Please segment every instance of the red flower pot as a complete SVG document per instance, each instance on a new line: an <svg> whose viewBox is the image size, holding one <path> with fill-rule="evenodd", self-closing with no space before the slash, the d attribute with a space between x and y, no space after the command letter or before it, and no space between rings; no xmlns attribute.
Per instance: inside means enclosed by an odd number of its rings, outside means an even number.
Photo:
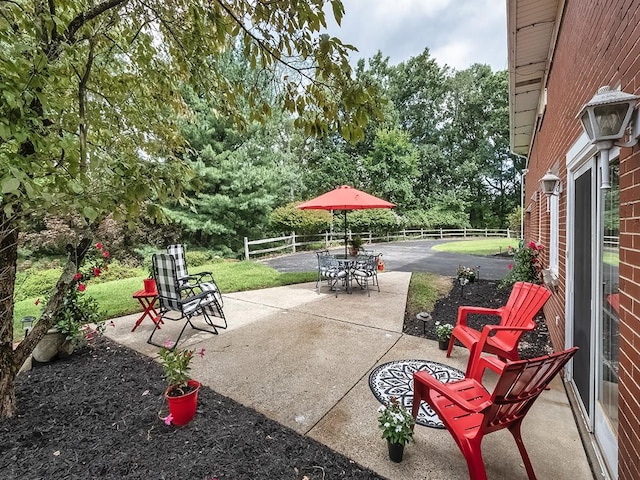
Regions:
<svg viewBox="0 0 640 480"><path fill-rule="evenodd" d="M168 388L165 393L165 397L168 403L169 411L172 417L172 424L178 426L184 425L191 421L194 417L196 412L198 392L201 385L198 381L192 380L188 380L188 386L193 387L193 390L183 395L175 396L169 394L173 387Z"/></svg>
<svg viewBox="0 0 640 480"><path fill-rule="evenodd" d="M156 292L156 286L155 279L151 278L148 278L143 280L145 292L150 293Z"/></svg>

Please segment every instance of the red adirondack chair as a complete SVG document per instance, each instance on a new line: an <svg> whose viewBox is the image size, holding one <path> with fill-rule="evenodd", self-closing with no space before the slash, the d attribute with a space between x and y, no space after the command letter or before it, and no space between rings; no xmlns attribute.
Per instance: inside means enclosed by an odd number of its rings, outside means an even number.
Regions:
<svg viewBox="0 0 640 480"><path fill-rule="evenodd" d="M459 307L457 322L452 332L446 356L450 357L456 338L469 349L471 358L477 345L483 344L483 351L497 355L502 360L519 360L518 349L518 343L523 332L533 330L536 326L534 318L552 293L543 286L524 282L515 282L506 305L498 309L470 306L463 306ZM501 316L500 324L496 325L485 325L481 332L472 328L467 325L467 318L468 314L485 314ZM469 372L470 361L467 368L467 375Z"/></svg>
<svg viewBox="0 0 640 480"><path fill-rule="evenodd" d="M471 374L459 381L442 383L424 371L414 373L414 391L412 411L414 418L417 416L420 402L424 400L431 406L455 440L466 460L471 480L486 480L487 476L481 450L481 443L484 435L507 427L515 440L530 480L536 479L531 462L521 437L521 426L524 418L536 399L559 371L570 359L578 348L574 347L565 351L533 359L506 363L500 361L494 357L480 357L481 349L477 350L471 360ZM492 394L487 391L481 381L487 367L501 374Z"/></svg>

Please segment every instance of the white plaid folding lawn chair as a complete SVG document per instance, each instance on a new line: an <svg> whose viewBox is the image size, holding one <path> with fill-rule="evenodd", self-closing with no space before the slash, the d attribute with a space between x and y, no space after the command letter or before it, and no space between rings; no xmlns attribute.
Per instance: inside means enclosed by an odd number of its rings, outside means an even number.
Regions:
<svg viewBox="0 0 640 480"><path fill-rule="evenodd" d="M194 294L192 287L181 287L177 274L177 269L174 257L168 254L153 254L152 262L160 306L160 320L180 321L184 319L185 323L171 348L175 348L188 325L197 330L217 334L217 328L227 328L227 323L221 307L211 291L202 291ZM209 328L196 327L191 321L193 317L198 315L202 316ZM166 344L153 342L153 336L160 327L161 322L157 322L147 342L160 347ZM219 325L214 323L212 319L213 316L222 318L225 324ZM175 313L181 315L176 318Z"/></svg>
<svg viewBox="0 0 640 480"><path fill-rule="evenodd" d="M223 298L211 272L202 272L192 275L188 274L185 250L183 244L174 244L167 247L167 252L174 257L178 274L178 279L182 287L197 289L201 291L211 291L215 297L221 309L223 305Z"/></svg>

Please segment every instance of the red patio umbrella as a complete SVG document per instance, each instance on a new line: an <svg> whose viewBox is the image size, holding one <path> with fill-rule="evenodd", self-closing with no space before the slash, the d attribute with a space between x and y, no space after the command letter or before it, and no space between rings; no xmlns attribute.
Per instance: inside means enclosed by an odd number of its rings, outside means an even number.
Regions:
<svg viewBox="0 0 640 480"><path fill-rule="evenodd" d="M343 185L335 189L303 203L297 206L297 208L304 209L343 210L344 214L345 248L345 257L347 253L347 210L371 209L376 208L390 208L395 207L395 204L356 189L347 185Z"/></svg>

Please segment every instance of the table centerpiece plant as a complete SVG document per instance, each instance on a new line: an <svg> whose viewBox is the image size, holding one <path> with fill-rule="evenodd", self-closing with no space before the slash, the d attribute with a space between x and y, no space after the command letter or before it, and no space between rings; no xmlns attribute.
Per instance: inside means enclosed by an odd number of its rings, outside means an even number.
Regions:
<svg viewBox="0 0 640 480"><path fill-rule="evenodd" d="M403 456L404 446L413 439L413 429L415 421L410 411L405 408L396 397L391 397L389 401L380 406L378 410L378 423L379 427L382 431L382 438L387 440L388 450L390 459L396 463L401 462Z"/></svg>
<svg viewBox="0 0 640 480"><path fill-rule="evenodd" d="M363 240L359 235L354 235L349 242L350 248L350 255L352 256L356 256L361 247L365 244Z"/></svg>
<svg viewBox="0 0 640 480"><path fill-rule="evenodd" d="M185 425L195 417L198 395L201 383L190 378L190 364L194 355L194 350L188 349L181 350L176 348L174 343L169 339L159 351L161 362L168 385L164 395L168 403L169 415L160 418L168 425L172 424L178 426ZM205 351L203 347L197 354L204 358Z"/></svg>

